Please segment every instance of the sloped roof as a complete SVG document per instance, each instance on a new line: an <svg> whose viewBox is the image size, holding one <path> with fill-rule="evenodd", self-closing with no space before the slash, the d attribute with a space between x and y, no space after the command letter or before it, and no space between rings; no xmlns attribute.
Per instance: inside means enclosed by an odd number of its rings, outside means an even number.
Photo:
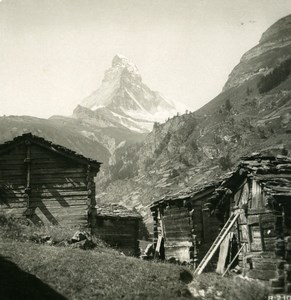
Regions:
<svg viewBox="0 0 291 300"><path fill-rule="evenodd" d="M267 157L263 156L249 157L243 157L239 167L241 168L245 168L251 176L262 185L264 191L268 194L275 196L291 196L291 158L281 155L276 157L272 156Z"/></svg>
<svg viewBox="0 0 291 300"><path fill-rule="evenodd" d="M55 144L54 143L43 138L38 136L32 135L31 133L27 133L17 137L10 141L4 143L0 145L0 154L5 151L18 145L24 143L28 141L34 144L36 144L49 150L53 152L64 156L70 159L72 159L79 162L79 163L88 164L94 168L98 170L99 170L100 166L102 163L92 159L85 157L82 155L78 153L63 146Z"/></svg>
<svg viewBox="0 0 291 300"><path fill-rule="evenodd" d="M229 173L224 177L220 186L216 189L211 198L209 198L208 204L213 208L220 203L232 193L230 192L236 192L247 177L254 178L262 187L262 189L268 196L277 198L277 200L281 197L291 197L291 158L282 155L274 156L263 156L259 154L255 154L247 157L242 157L238 166L234 171Z"/></svg>
<svg viewBox="0 0 291 300"><path fill-rule="evenodd" d="M134 218L139 219L143 217L137 212L137 211L129 209L125 207L118 204L105 204L101 203L103 204L98 204L96 205L97 211L97 216L115 218Z"/></svg>
<svg viewBox="0 0 291 300"><path fill-rule="evenodd" d="M150 206L150 208L152 208L156 206L161 204L173 202L179 200L183 201L183 200L195 197L199 198L200 194L202 196L205 192L209 192L210 193L214 191L217 186L218 188L219 182L215 181L213 181L208 183L194 186L190 188L184 189L174 193L170 193L166 194L160 199L153 202Z"/></svg>

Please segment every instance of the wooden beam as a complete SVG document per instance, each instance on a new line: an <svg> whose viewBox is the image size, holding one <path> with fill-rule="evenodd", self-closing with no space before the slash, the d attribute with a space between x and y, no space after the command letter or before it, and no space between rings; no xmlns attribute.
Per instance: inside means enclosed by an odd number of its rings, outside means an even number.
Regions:
<svg viewBox="0 0 291 300"><path fill-rule="evenodd" d="M27 140L26 142L25 140L26 150L26 159L25 157L24 162L26 165L26 181L25 196L27 200L27 208L30 209L30 204L31 186L31 144L29 140Z"/></svg>

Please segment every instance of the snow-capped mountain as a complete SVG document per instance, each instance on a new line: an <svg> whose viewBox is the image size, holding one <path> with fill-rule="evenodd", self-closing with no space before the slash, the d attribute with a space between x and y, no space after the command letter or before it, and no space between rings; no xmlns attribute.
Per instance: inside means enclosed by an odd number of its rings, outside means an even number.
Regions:
<svg viewBox="0 0 291 300"><path fill-rule="evenodd" d="M85 119L90 119L91 122L97 122L101 127L106 126L119 126L126 127L137 132L148 132L152 129L154 122L164 122L168 117L173 115L180 111L174 103L165 99L157 92L151 90L148 86L143 83L141 76L136 66L125 57L121 55L116 55L112 61L112 65L105 73L101 86L88 97L84 99L78 107L74 111L74 117Z"/></svg>

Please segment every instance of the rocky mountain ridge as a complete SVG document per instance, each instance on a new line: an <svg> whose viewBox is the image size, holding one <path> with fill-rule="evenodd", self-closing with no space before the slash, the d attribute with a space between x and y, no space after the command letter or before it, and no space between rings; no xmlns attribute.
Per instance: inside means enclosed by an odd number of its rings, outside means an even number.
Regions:
<svg viewBox="0 0 291 300"><path fill-rule="evenodd" d="M73 116L85 120L88 118L92 119L92 111L97 121L104 118L111 123L111 126L121 126L129 128L130 130L143 133L150 132L153 126L154 122L159 122L164 121L171 115L176 114L178 110L174 103L164 99L159 93L150 89L147 85L143 83L142 78L136 66L125 57L119 54L112 59L112 65L105 73L104 78L99 88L81 102L80 106L75 109ZM78 113L82 110L82 114ZM86 117L86 112L88 113Z"/></svg>
<svg viewBox="0 0 291 300"><path fill-rule="evenodd" d="M243 55L240 62L233 70L230 74L228 79L223 89L225 91L230 88L238 86L245 81L257 76L263 76L268 74L274 66L289 57L289 52L291 44L291 25L290 16L286 16L278 21L264 32L258 44ZM275 51L279 53L273 55Z"/></svg>
<svg viewBox="0 0 291 300"><path fill-rule="evenodd" d="M103 162L105 167L110 163L114 163L115 159L114 154L116 150L143 141L146 135L152 128L154 123L158 120L163 120L172 113L176 113L176 108L172 103L163 99L158 92L154 92L143 83L137 67L126 58L120 55L116 55L113 59L111 68L106 71L103 81L99 89L75 108L71 117L59 116L53 116L48 119L44 119L27 116L16 116L0 117L1 130L0 135L0 142L4 142L24 133L31 132L44 138L72 149L86 156Z"/></svg>
<svg viewBox="0 0 291 300"><path fill-rule="evenodd" d="M240 62L231 73L223 91L206 105L194 113L173 117L164 124L156 125L152 131L141 145L130 147L116 153L116 164L110 168L107 180L102 179L98 182L102 188L99 197L99 201L111 201L130 206L135 206L145 217L150 223L148 205L166 193L189 188L196 184L218 179L222 175L231 170L237 163L240 156L248 155L254 152L261 152L267 154L287 154L291 152L291 52L291 44L285 42L291 38L290 25L291 15L274 24L264 34L259 44L244 55ZM272 46L266 48L266 43Z"/></svg>

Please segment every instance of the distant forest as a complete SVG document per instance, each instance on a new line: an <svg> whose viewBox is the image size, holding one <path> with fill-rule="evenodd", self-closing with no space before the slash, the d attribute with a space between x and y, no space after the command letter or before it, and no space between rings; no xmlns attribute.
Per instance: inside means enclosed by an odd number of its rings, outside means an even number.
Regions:
<svg viewBox="0 0 291 300"><path fill-rule="evenodd" d="M258 83L258 87L260 94L265 93L271 90L287 79L290 74L291 70L291 58L284 61L271 72L265 76L262 77Z"/></svg>

